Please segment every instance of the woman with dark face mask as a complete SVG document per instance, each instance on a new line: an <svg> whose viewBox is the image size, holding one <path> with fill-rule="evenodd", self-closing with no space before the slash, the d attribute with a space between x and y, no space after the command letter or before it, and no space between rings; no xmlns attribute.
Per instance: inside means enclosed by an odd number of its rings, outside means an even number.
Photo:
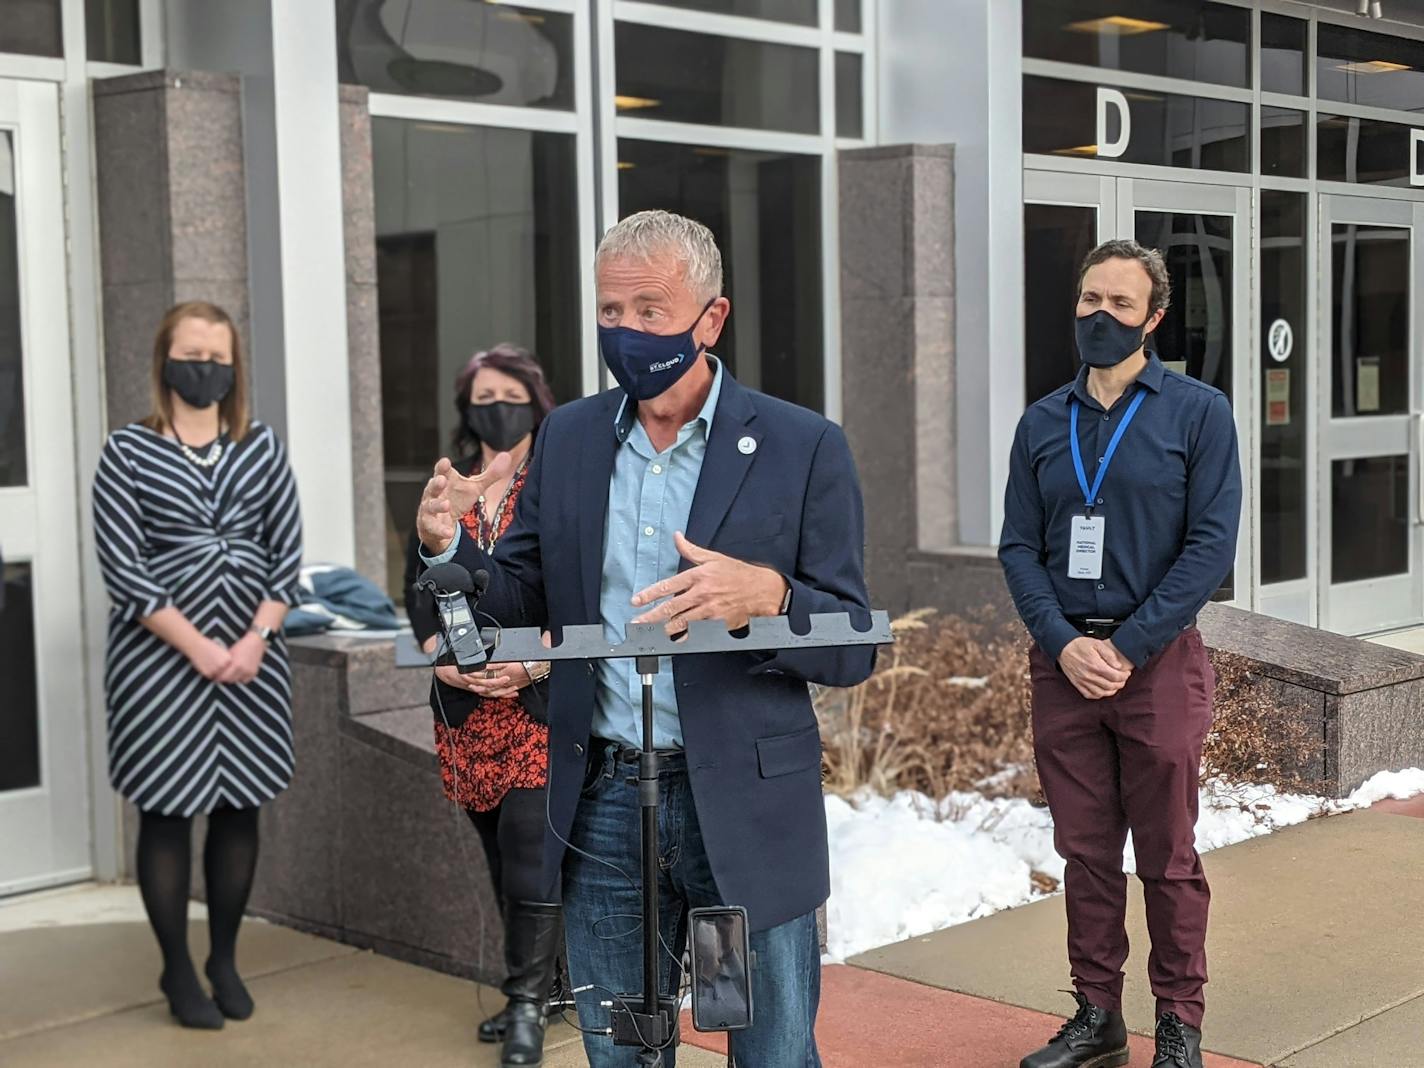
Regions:
<svg viewBox="0 0 1424 1068"><path fill-rule="evenodd" d="M561 937L557 888L543 885L542 862L548 734L545 712L548 662L491 665L490 670L462 676L453 666L437 668L432 692L435 738L446 796L465 810L480 838L505 919L507 1007L478 1026L480 1042L504 1042L502 1066L538 1065L541 1061L546 1010ZM502 344L474 356L456 380L455 404L459 417L451 455L467 457L454 466L467 476L483 469L503 452L513 460L510 476L490 486L471 512L459 518L467 535L491 549L513 520L539 425L555 404L538 362L523 348ZM405 577L406 605L416 636L427 652L434 652L440 639L433 601L415 586L421 569L418 538L411 536Z"/></svg>
<svg viewBox="0 0 1424 1068"><path fill-rule="evenodd" d="M302 545L296 488L283 445L272 429L249 418L241 340L228 313L207 302L189 302L170 309L157 332L151 374L151 415L111 433L103 448L92 496L99 559L110 598L106 677L110 781L140 812L136 870L142 900L164 956L160 987L174 1016L185 1027L216 1029L251 1015L255 1006L236 969L236 939L258 859L258 808L286 788L294 769L288 655L281 629L288 607L297 604ZM211 997L188 954L188 917L192 816L208 816L203 858L211 947L204 969Z"/></svg>

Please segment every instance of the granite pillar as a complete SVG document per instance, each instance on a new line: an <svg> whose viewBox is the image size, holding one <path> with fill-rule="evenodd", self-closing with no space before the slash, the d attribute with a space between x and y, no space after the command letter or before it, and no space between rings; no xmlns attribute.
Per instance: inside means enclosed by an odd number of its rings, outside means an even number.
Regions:
<svg viewBox="0 0 1424 1068"><path fill-rule="evenodd" d="M367 88L343 85L340 89L341 154L346 275L350 410L356 570L382 588L388 588L387 563L387 514L383 474L384 468L371 131ZM393 556L399 567L401 555L398 550Z"/></svg>
<svg viewBox="0 0 1424 1068"><path fill-rule="evenodd" d="M99 211L107 415L109 427L118 427L150 413L153 339L162 315L176 303L201 298L227 309L244 338L249 337L247 235L240 79L233 75L202 72L155 71L94 80L95 164ZM253 405L260 418L260 399Z"/></svg>
<svg viewBox="0 0 1424 1068"><path fill-rule="evenodd" d="M859 466L867 517L867 574L873 602L897 612L913 606L906 561L913 551L948 549L957 541L954 447L954 297L953 148L947 145L899 145L844 151L839 158L840 247L843 390L843 422Z"/></svg>

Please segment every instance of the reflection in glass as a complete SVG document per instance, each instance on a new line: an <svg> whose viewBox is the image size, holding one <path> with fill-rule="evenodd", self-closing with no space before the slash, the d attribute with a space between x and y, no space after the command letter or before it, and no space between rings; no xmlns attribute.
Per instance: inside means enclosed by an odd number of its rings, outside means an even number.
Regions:
<svg viewBox="0 0 1424 1068"><path fill-rule="evenodd" d="M139 0L85 0L86 51L88 60L133 65L142 63Z"/></svg>
<svg viewBox="0 0 1424 1068"><path fill-rule="evenodd" d="M30 566L12 562L0 568L4 586L0 607L0 679L4 680L5 700L0 702L0 792L36 787L41 784L33 606Z"/></svg>
<svg viewBox="0 0 1424 1068"><path fill-rule="evenodd" d="M1409 410L1410 273L1410 231L1404 228L1335 223L1331 232L1332 312L1331 362L1332 414L1335 418L1405 413Z"/></svg>
<svg viewBox="0 0 1424 1068"><path fill-rule="evenodd" d="M1263 105L1261 109L1261 170L1264 175L1307 178L1307 148L1306 144L1307 116L1306 112Z"/></svg>
<svg viewBox="0 0 1424 1068"><path fill-rule="evenodd" d="M818 25L818 0L651 0L663 5L731 15L758 18L809 26Z"/></svg>
<svg viewBox="0 0 1424 1068"><path fill-rule="evenodd" d="M1123 90L1131 112L1131 140L1118 162L1237 172L1250 171L1250 104L1133 90ZM1077 158L1097 158L1096 131L1096 86L1026 75L1023 86L1023 151ZM1117 139L1119 126L1116 108L1109 108L1108 138Z"/></svg>
<svg viewBox="0 0 1424 1068"><path fill-rule="evenodd" d="M405 95L442 97L493 104L561 109L573 109L573 15L487 0L406 0L397 4L378 0L336 0L339 80L364 85L376 92Z"/></svg>
<svg viewBox="0 0 1424 1068"><path fill-rule="evenodd" d="M860 54L839 52L835 55L836 131L838 137L859 139L864 137L862 79L863 58Z"/></svg>
<svg viewBox="0 0 1424 1068"><path fill-rule="evenodd" d="M824 403L820 157L619 139L619 202L622 215L658 207L696 218L711 228L724 259L725 287L733 312L715 351L742 383L818 411Z"/></svg>
<svg viewBox="0 0 1424 1068"><path fill-rule="evenodd" d="M1162 251L1172 282L1171 308L1148 340L1163 362L1225 392L1229 398L1232 393L1232 316L1233 310L1232 217L1191 213L1139 211L1136 215L1135 239L1148 247Z"/></svg>
<svg viewBox="0 0 1424 1068"><path fill-rule="evenodd" d="M450 391L455 377L473 353L504 341L527 347L538 356L560 401L581 395L581 326L585 312L580 289L575 147L572 135L375 118L372 125L384 445L391 591L400 590L400 570L419 495L432 463L447 452L457 416Z"/></svg>
<svg viewBox="0 0 1424 1068"><path fill-rule="evenodd" d="M1306 386L1308 374L1309 330L1306 297L1306 194L1261 190L1260 307L1261 434L1260 467L1261 579L1263 585L1306 577L1308 424Z"/></svg>
<svg viewBox="0 0 1424 1068"><path fill-rule="evenodd" d="M1305 20L1264 12L1261 16L1261 86L1263 91L1301 96L1307 93L1305 58L1308 36L1308 25Z"/></svg>
<svg viewBox="0 0 1424 1068"><path fill-rule="evenodd" d="M1411 164L1419 173L1424 173L1424 161L1417 158L1411 161L1411 153L1424 153L1424 144L1413 141L1411 126L1403 124L1353 117L1334 116L1322 113L1318 115L1317 140L1317 178L1324 180L1410 187Z"/></svg>
<svg viewBox="0 0 1424 1068"><path fill-rule="evenodd" d="M817 49L690 32L619 22L615 29L616 63L616 103L619 114L634 117L813 134L819 133L819 62Z"/></svg>
<svg viewBox="0 0 1424 1068"><path fill-rule="evenodd" d="M1317 28L1317 95L1319 99L1342 101L1355 104L1424 112L1424 41L1364 31L1353 27L1332 24L1321 20Z"/></svg>
<svg viewBox="0 0 1424 1068"><path fill-rule="evenodd" d="M0 128L0 487L18 486L27 484L27 464L18 247L18 222L16 202L16 177L13 134Z"/></svg>
<svg viewBox="0 0 1424 1068"><path fill-rule="evenodd" d="M56 58L63 57L62 0L0 0L0 53L8 52Z"/></svg>
<svg viewBox="0 0 1424 1068"><path fill-rule="evenodd" d="M1396 455L1333 461L1331 473L1332 565L1331 582L1340 583L1406 573L1409 569L1409 455Z"/></svg>
<svg viewBox="0 0 1424 1068"><path fill-rule="evenodd" d="M1026 204L1024 210L1025 240L1025 282L1026 404L1030 405L1072 380L1079 370L1073 329L1080 265L1096 243L1097 208L1084 206L1041 204Z"/></svg>
<svg viewBox="0 0 1424 1068"><path fill-rule="evenodd" d="M1035 0L1023 3L1024 56L1244 88L1250 85L1248 55L1251 15L1249 8L1196 0L1133 0L1131 4L1116 0Z"/></svg>
<svg viewBox="0 0 1424 1068"><path fill-rule="evenodd" d="M862 0L835 0L835 14L834 29L840 32L860 33L862 29Z"/></svg>

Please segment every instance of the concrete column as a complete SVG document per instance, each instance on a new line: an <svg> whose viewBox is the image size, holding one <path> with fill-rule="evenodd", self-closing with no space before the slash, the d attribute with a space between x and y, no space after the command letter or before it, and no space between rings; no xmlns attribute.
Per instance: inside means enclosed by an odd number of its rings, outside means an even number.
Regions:
<svg viewBox="0 0 1424 1068"><path fill-rule="evenodd" d="M239 79L232 75L159 71L94 81L95 172L98 186L107 415L109 427L116 428L150 413L152 345L162 314L176 302L204 299L226 308L246 341L250 337L241 97Z"/></svg>
<svg viewBox="0 0 1424 1068"><path fill-rule="evenodd" d="M867 570L873 602L898 611L911 606L905 563L911 551L947 549L957 542L954 380L955 363L954 190L954 151L947 145L901 145L845 151L839 160L843 393L843 423L855 452L865 496L868 547Z"/></svg>

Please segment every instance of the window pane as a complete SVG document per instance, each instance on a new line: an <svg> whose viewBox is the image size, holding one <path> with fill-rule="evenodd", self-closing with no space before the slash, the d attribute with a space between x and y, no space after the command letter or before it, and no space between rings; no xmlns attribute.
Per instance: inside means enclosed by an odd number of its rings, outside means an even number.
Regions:
<svg viewBox="0 0 1424 1068"><path fill-rule="evenodd" d="M650 0L655 3L722 14L759 18L810 26L818 25L818 0Z"/></svg>
<svg viewBox="0 0 1424 1068"><path fill-rule="evenodd" d="M0 488L27 484L27 463L23 371L16 198L16 174L14 165L13 134L0 128Z"/></svg>
<svg viewBox="0 0 1424 1068"><path fill-rule="evenodd" d="M1317 94L1320 99L1424 112L1424 41L1395 37L1332 24L1321 21L1317 30Z"/></svg>
<svg viewBox="0 0 1424 1068"><path fill-rule="evenodd" d="M631 23L616 24L616 103L619 114L635 117L815 134L820 132L818 58L816 49L665 29Z"/></svg>
<svg viewBox="0 0 1424 1068"><path fill-rule="evenodd" d="M861 0L835 0L835 29L840 32L862 33L862 9Z"/></svg>
<svg viewBox="0 0 1424 1068"><path fill-rule="evenodd" d="M88 60L134 65L142 64L139 0L86 0L86 39Z"/></svg>
<svg viewBox="0 0 1424 1068"><path fill-rule="evenodd" d="M1264 175L1307 178L1306 113L1294 110L1263 106L1261 110L1261 167Z"/></svg>
<svg viewBox="0 0 1424 1068"><path fill-rule="evenodd" d="M1172 284L1171 307L1148 341L1164 363L1232 395L1233 303L1232 220L1229 216L1189 213L1139 211L1136 216L1135 239L1148 247L1160 250L1165 258Z"/></svg>
<svg viewBox="0 0 1424 1068"><path fill-rule="evenodd" d="M5 700L0 703L0 792L40 786L38 714L31 573L28 564L6 564L0 570L3 581L3 602L0 606L0 679L4 680Z"/></svg>
<svg viewBox="0 0 1424 1068"><path fill-rule="evenodd" d="M574 106L573 69L573 16L488 0L464 0L458 3L388 3L383 0L336 0L339 78L344 83L363 84L375 92L442 97L502 105L570 109Z"/></svg>
<svg viewBox="0 0 1424 1068"><path fill-rule="evenodd" d="M1025 289L1026 403L1030 405L1073 379L1079 370L1073 333L1079 265L1096 244L1097 208L1081 206L1025 204Z"/></svg>
<svg viewBox="0 0 1424 1068"><path fill-rule="evenodd" d="M450 385L473 353L504 341L527 347L539 358L561 402L581 395L580 330L584 308L581 290L574 136L377 118L372 123L385 467L393 594L400 594L400 570L420 493L432 462L448 452L457 416Z"/></svg>
<svg viewBox="0 0 1424 1068"><path fill-rule="evenodd" d="M757 152L619 139L620 213L658 208L674 211L701 221L712 230L724 258L725 290L732 304L731 318L715 350L742 383L819 411L824 405L820 157Z"/></svg>
<svg viewBox="0 0 1424 1068"><path fill-rule="evenodd" d="M1408 455L1337 460L1332 463L1332 568L1331 581L1338 583L1406 573L1408 569L1410 527L1408 507Z"/></svg>
<svg viewBox="0 0 1424 1068"><path fill-rule="evenodd" d="M1261 84L1264 91L1300 95L1307 94L1305 59L1308 24L1303 20L1264 12L1261 17Z"/></svg>
<svg viewBox="0 0 1424 1068"><path fill-rule="evenodd" d="M1332 226L1332 414L1335 418L1406 413L1409 409L1410 271L1410 230L1402 228L1338 223Z"/></svg>
<svg viewBox="0 0 1424 1068"><path fill-rule="evenodd" d="M1326 115L1318 114L1317 147L1317 177L1321 180L1341 181L1409 187L1412 167L1417 173L1424 173L1424 160L1411 158L1411 152L1417 157L1424 152L1424 142L1413 141L1411 128L1407 125L1360 118Z"/></svg>
<svg viewBox="0 0 1424 1068"><path fill-rule="evenodd" d="M3 0L3 15L0 19L0 53L8 52L50 57L63 57L61 12L62 0Z"/></svg>
<svg viewBox="0 0 1424 1068"><path fill-rule="evenodd" d="M1309 417L1305 406L1310 325L1306 312L1306 194L1265 190L1261 191L1261 334L1262 413L1260 495L1262 583L1267 584L1306 577L1306 475Z"/></svg>
<svg viewBox="0 0 1424 1068"><path fill-rule="evenodd" d="M1248 60L1251 14L1246 8L1196 0L1136 0L1128 5L1119 0L1034 0L1023 4L1024 52L1025 56L1130 72L1151 74L1244 88L1250 85Z"/></svg>
<svg viewBox="0 0 1424 1068"><path fill-rule="evenodd" d="M863 137L862 56L856 53L837 53L835 58L836 90L837 136L858 139Z"/></svg>
<svg viewBox="0 0 1424 1068"><path fill-rule="evenodd" d="M1250 166L1249 136L1251 107L1247 104L1125 89L1131 120L1131 137L1124 153L1116 158L1122 162L1246 173ZM1023 128L1024 152L1096 159L1096 86L1089 84L1028 76L1024 77ZM1109 108L1108 138L1116 139L1120 132L1116 108Z"/></svg>

